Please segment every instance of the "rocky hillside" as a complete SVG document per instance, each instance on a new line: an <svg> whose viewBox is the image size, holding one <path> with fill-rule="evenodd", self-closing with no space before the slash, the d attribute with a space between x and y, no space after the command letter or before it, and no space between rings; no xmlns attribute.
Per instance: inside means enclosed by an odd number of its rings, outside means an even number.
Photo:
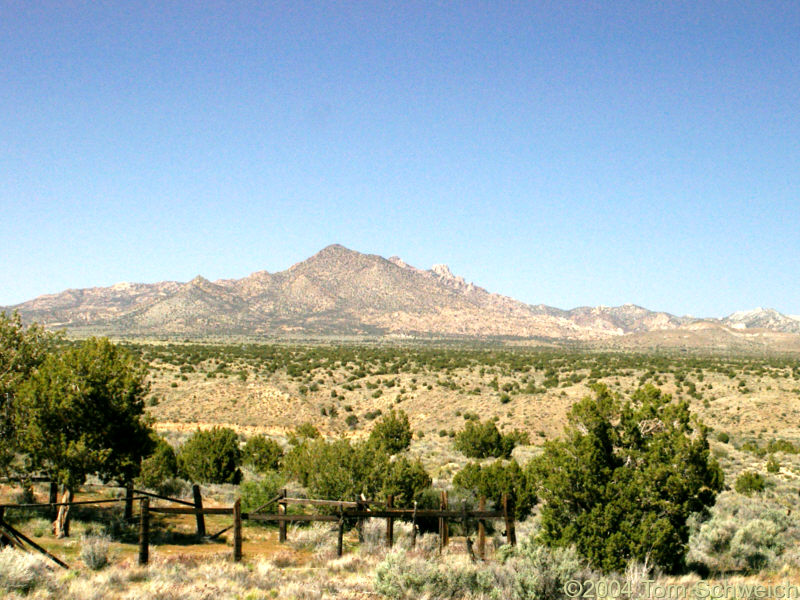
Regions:
<svg viewBox="0 0 800 600"><path fill-rule="evenodd" d="M790 333L800 333L800 317L784 315L772 309L757 308L750 311L740 311L732 314L721 321L726 325L736 329L752 329L757 328Z"/></svg>
<svg viewBox="0 0 800 600"><path fill-rule="evenodd" d="M195 337L210 335L407 335L496 336L582 340L614 339L625 335L682 330L699 320L651 311L631 304L618 307L582 307L567 311L543 305L530 305L486 290L452 274L447 265L436 265L428 271L416 268L395 257L389 258L359 253L334 244L306 260L278 273L258 272L242 279L209 281L199 276L187 283L119 284L106 288L77 289L40 297L5 310L18 310L24 318L73 331L122 335L156 335L171 334ZM764 328L775 331L800 333L800 320L764 310L734 314L717 324L724 329Z"/></svg>

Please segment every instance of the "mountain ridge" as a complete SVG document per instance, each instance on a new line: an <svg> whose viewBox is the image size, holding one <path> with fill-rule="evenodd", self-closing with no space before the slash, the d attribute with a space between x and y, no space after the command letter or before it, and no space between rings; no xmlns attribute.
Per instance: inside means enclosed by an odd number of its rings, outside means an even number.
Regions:
<svg viewBox="0 0 800 600"><path fill-rule="evenodd" d="M149 284L123 282L107 287L71 289L55 294L47 294L1 310L17 310L26 321L37 321L49 327L77 330L89 328L103 334L126 335L180 334L195 337L210 335L281 335L285 334L332 335L439 335L448 336L538 338L591 341L677 330L701 323L712 324L731 333L754 330L800 334L800 320L766 308L738 311L722 319L701 319L649 310L631 303L615 307L584 306L566 310L541 304L532 305L489 291L452 273L446 264L437 264L427 271L410 265L397 256L387 258L374 254L363 254L335 243L281 272L257 271L243 278L211 281L199 275L186 283L166 281Z"/></svg>

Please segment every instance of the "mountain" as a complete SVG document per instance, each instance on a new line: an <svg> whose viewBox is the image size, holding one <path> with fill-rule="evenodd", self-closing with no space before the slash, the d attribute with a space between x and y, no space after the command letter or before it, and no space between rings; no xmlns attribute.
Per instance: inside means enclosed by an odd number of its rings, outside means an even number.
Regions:
<svg viewBox="0 0 800 600"><path fill-rule="evenodd" d="M773 309L763 308L760 307L753 310L736 312L721 320L725 325L737 329L752 329L756 328L791 333L800 333L800 318L797 317L784 315Z"/></svg>
<svg viewBox="0 0 800 600"><path fill-rule="evenodd" d="M154 284L122 283L110 287L70 290L33 299L4 310L18 310L24 319L82 334L211 336L215 335L281 336L326 335L348 336L419 335L483 337L490 336L602 341L674 331L693 335L699 322L729 333L755 328L800 334L800 320L763 309L735 314L722 320L702 320L656 312L630 304L617 307L586 307L564 310L543 305L529 305L508 297L490 292L453 274L445 264L434 265L429 271L413 267L398 257L389 258L356 252L335 244L280 273L260 271L241 279L224 279L212 282L200 276L186 283L168 281Z"/></svg>

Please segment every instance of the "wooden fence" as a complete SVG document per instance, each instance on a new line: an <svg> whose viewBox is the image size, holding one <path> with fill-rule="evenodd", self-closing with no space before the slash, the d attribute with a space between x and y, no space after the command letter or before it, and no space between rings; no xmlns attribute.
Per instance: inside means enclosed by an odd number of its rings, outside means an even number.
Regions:
<svg viewBox="0 0 800 600"><path fill-rule="evenodd" d="M410 521L412 526L411 539L412 548L416 543L419 519L437 519L440 550L449 544L449 521L460 521L464 526L467 549L474 561L472 541L466 531L469 520L477 520L477 554L480 559L485 559L486 520L503 520L508 544L516 544L514 510L508 495L503 495L501 510L486 510L486 499L480 496L478 510L468 510L464 504L460 509L449 508L447 491L441 492L439 509L418 509L415 502L414 508L395 508L391 494L384 503L360 499L353 501L337 501L289 497L284 489L279 496L251 512L243 514L239 498L231 507L204 507L199 486L193 485L193 502L136 489L129 485L123 498L116 499L0 505L0 543L9 543L25 550L25 544L42 553L61 566L67 568L65 563L22 534L3 519L6 508L27 508L53 511L58 506L93 505L120 502L124 502L125 519L133 520L133 502L139 502L139 564L148 564L151 527L151 514L180 515L195 515L198 539L214 539L229 530L233 530L233 561L242 560L242 521L278 522L280 543L287 542L287 523L292 522L337 522L337 556L343 555L343 541L346 522L356 523L359 540L363 540L364 523L368 519L386 519L386 543L390 548L394 543L394 525L396 520ZM206 533L205 515L231 515L231 525L209 536ZM325 508L332 512L313 514L290 514L288 508L291 504ZM180 506L151 506L151 499L160 499ZM260 512L272 505L277 507L277 513Z"/></svg>

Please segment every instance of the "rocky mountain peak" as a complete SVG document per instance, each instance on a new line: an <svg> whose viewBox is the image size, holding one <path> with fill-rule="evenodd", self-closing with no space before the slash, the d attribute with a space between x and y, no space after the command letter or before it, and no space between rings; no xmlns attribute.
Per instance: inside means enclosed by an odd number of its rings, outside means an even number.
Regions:
<svg viewBox="0 0 800 600"><path fill-rule="evenodd" d="M413 267L404 261L398 256L394 255L387 260L392 263L401 268L408 269L412 269Z"/></svg>
<svg viewBox="0 0 800 600"><path fill-rule="evenodd" d="M453 279L455 278L450 269L448 265L444 264L436 264L432 266L431 271L436 274L446 279Z"/></svg>
<svg viewBox="0 0 800 600"><path fill-rule="evenodd" d="M439 277L442 281L452 287L468 287L466 282L463 277L454 275L447 264L437 264L432 266L431 271L434 275Z"/></svg>

